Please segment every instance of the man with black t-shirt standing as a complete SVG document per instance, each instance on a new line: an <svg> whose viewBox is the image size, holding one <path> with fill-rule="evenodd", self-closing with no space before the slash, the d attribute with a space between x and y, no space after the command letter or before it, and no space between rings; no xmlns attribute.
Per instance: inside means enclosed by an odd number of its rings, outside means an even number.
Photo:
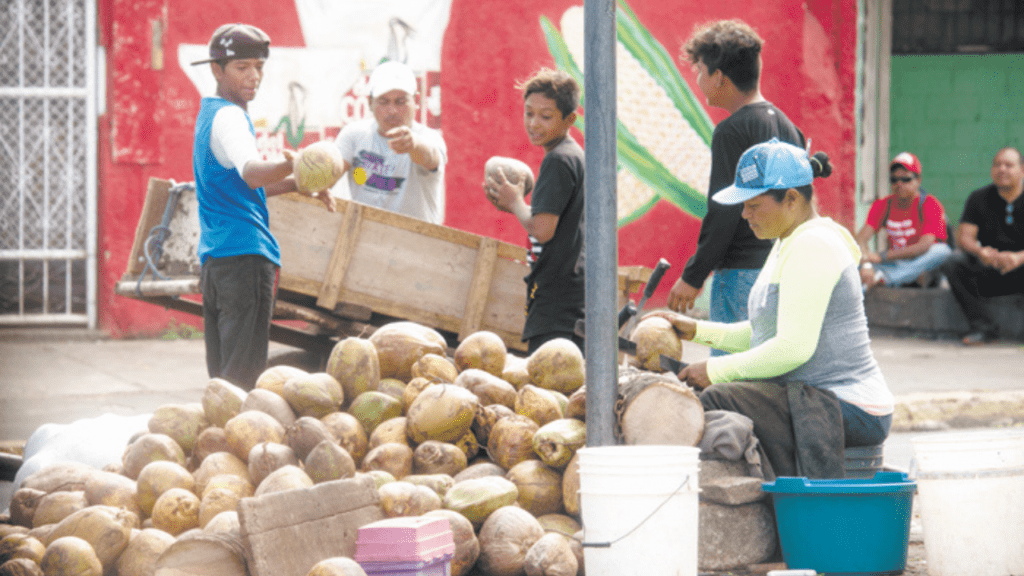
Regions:
<svg viewBox="0 0 1024 576"><path fill-rule="evenodd" d="M731 115L715 127L711 144L712 161L708 197L733 183L737 164L744 151L754 145L776 138L784 142L807 148L804 136L786 115L760 94L761 49L764 42L750 26L738 20L715 21L698 27L683 48L697 73L697 82L709 105L726 109ZM741 216L743 205L725 205L708 201L708 211L702 222L696 250L669 294L668 307L682 313L692 307L708 276L713 274L710 297L710 320L728 323L747 320L747 300L752 286L769 253L771 242L757 239ZM712 355L721 355L720 351L712 349Z"/></svg>

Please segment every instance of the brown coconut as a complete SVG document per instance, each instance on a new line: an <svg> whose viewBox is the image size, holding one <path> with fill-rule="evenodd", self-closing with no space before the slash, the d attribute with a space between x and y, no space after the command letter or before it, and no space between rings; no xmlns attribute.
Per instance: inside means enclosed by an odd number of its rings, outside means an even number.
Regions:
<svg viewBox="0 0 1024 576"><path fill-rule="evenodd" d="M154 527L175 536L193 528L200 527L199 519L200 499L194 492L180 488L171 488L158 497L153 507L152 516Z"/></svg>
<svg viewBox="0 0 1024 576"><path fill-rule="evenodd" d="M503 507L514 504L518 497L518 489L514 483L502 477L494 476L483 477L456 482L446 493L443 499L444 508L458 512L468 519L478 529L492 512Z"/></svg>
<svg viewBox="0 0 1024 576"><path fill-rule="evenodd" d="M254 493L255 487L249 479L230 473L214 475L206 484L203 490L197 494L202 501L212 490L228 490L234 493L240 498L251 497Z"/></svg>
<svg viewBox="0 0 1024 576"><path fill-rule="evenodd" d="M576 576L579 568L577 559L566 536L556 533L547 533L538 540L527 552L524 565L525 576Z"/></svg>
<svg viewBox="0 0 1024 576"><path fill-rule="evenodd" d="M565 418L574 418L582 421L586 421L586 386L582 386L570 395L564 413Z"/></svg>
<svg viewBox="0 0 1024 576"><path fill-rule="evenodd" d="M217 475L227 473L237 475L248 480L248 467L246 462L233 454L228 452L219 452L210 455L203 461L193 474L194 482L195 480L194 490L197 494L201 494L210 480Z"/></svg>
<svg viewBox="0 0 1024 576"><path fill-rule="evenodd" d="M660 363L660 356L664 355L677 360L681 358L682 352L682 341L669 321L661 317L653 316L641 320L634 329L631 336L632 341L636 343L636 354L631 360L631 364L645 370L657 372L663 372Z"/></svg>
<svg viewBox="0 0 1024 576"><path fill-rule="evenodd" d="M507 354L504 368L500 374L501 378L513 385L518 391L523 385L531 383L530 376L528 368L527 359L511 354Z"/></svg>
<svg viewBox="0 0 1024 576"><path fill-rule="evenodd" d="M371 434L377 426L383 422L402 415L402 402L393 396L377 391L369 391L361 394L353 400L348 409L348 413L354 416L362 425L367 435Z"/></svg>
<svg viewBox="0 0 1024 576"><path fill-rule="evenodd" d="M444 442L455 442L471 429L479 403L476 396L464 388L450 384L435 384L424 389L416 398L407 413L408 435L413 442L418 444L428 440L436 440Z"/></svg>
<svg viewBox="0 0 1024 576"><path fill-rule="evenodd" d="M273 417L286 427L292 424L297 417L294 411L288 402L281 396L268 390L262 389L253 389L246 397L242 404L241 412L255 410L267 413Z"/></svg>
<svg viewBox="0 0 1024 576"><path fill-rule="evenodd" d="M54 540L47 548L40 563L41 568L45 576L103 576L103 564L89 542L79 537L65 536Z"/></svg>
<svg viewBox="0 0 1024 576"><path fill-rule="evenodd" d="M58 523L75 512L85 509L89 504L84 492L80 491L62 492L53 492L42 497L33 515L32 526L37 527L45 525Z"/></svg>
<svg viewBox="0 0 1024 576"><path fill-rule="evenodd" d="M453 383L459 374L459 371L453 362L449 360L444 356L432 353L429 353L422 356L410 367L411 378L424 378L434 383Z"/></svg>
<svg viewBox="0 0 1024 576"><path fill-rule="evenodd" d="M413 364L425 354L445 355L448 343L436 330L414 322L399 321L386 324L375 331L369 338L377 350L382 378L395 378L407 382L412 378L411 369Z"/></svg>
<svg viewBox="0 0 1024 576"><path fill-rule="evenodd" d="M385 516L390 518L402 516L418 516L432 510L441 509L441 499L434 491L427 487L403 481L397 481L385 484L379 488L380 504Z"/></svg>
<svg viewBox="0 0 1024 576"><path fill-rule="evenodd" d="M367 576L361 565L351 558L343 557L332 557L320 561L313 565L306 576Z"/></svg>
<svg viewBox="0 0 1024 576"><path fill-rule="evenodd" d="M163 531L152 527L135 532L132 536L125 550L119 557L116 563L117 572L118 576L153 576L157 558L175 541L174 537Z"/></svg>
<svg viewBox="0 0 1024 576"><path fill-rule="evenodd" d="M560 513L564 510L562 494L562 474L557 470L547 466L537 460L526 460L510 468L505 478L516 484L518 491L517 501L520 506L536 517L548 514Z"/></svg>
<svg viewBox="0 0 1024 576"><path fill-rule="evenodd" d="M45 545L39 540L26 534L11 534L0 540L0 564L15 558L24 558L39 563L45 550Z"/></svg>
<svg viewBox="0 0 1024 576"><path fill-rule="evenodd" d="M356 465L350 454L335 442L325 440L311 450L304 461L304 469L314 483L318 483L335 480L354 477L356 470Z"/></svg>
<svg viewBox="0 0 1024 576"><path fill-rule="evenodd" d="M15 558L0 564L0 576L45 576L38 562L23 558Z"/></svg>
<svg viewBox="0 0 1024 576"><path fill-rule="evenodd" d="M229 451L230 449L225 431L222 427L211 426L201 432L191 456L190 465L193 470L196 467L209 455L216 452Z"/></svg>
<svg viewBox="0 0 1024 576"><path fill-rule="evenodd" d="M380 380L375 391L385 394L403 402L403 414L404 412L404 403L403 399L406 387L406 383L394 378L385 378Z"/></svg>
<svg viewBox="0 0 1024 576"><path fill-rule="evenodd" d="M253 447L249 454L247 466L249 478L253 484L258 486L271 472L287 465L298 466L300 461L291 447L283 444L263 442Z"/></svg>
<svg viewBox="0 0 1024 576"><path fill-rule="evenodd" d="M201 500L198 511L198 526L205 529L208 523L220 513L228 511L236 511L241 498L236 492L227 488L215 488L207 490Z"/></svg>
<svg viewBox="0 0 1024 576"><path fill-rule="evenodd" d="M402 397L403 405L403 413L406 413L417 396L427 387L435 383L425 378L412 378L404 388Z"/></svg>
<svg viewBox="0 0 1024 576"><path fill-rule="evenodd" d="M472 523L462 515L452 510L439 509L426 512L423 517L440 517L445 518L449 521L449 525L455 546L455 551L450 563L451 576L465 576L477 561L480 551L480 546Z"/></svg>
<svg viewBox="0 0 1024 576"><path fill-rule="evenodd" d="M462 471L453 477L454 482L460 482L465 480L490 476L496 476L504 478L507 470L492 462L479 462L470 465Z"/></svg>
<svg viewBox="0 0 1024 576"><path fill-rule="evenodd" d="M565 468L578 449L586 445L586 423L572 418L564 418L549 422L541 427L535 434L532 440L533 449L543 463L547 465L560 470Z"/></svg>
<svg viewBox="0 0 1024 576"><path fill-rule="evenodd" d="M343 407L347 405L360 394L377 389L380 378L380 364L376 348L368 339L353 337L348 337L335 344L327 361L326 370L341 386L343 391Z"/></svg>
<svg viewBox="0 0 1024 576"><path fill-rule="evenodd" d="M153 507L160 495L172 488L180 488L195 492L195 478L185 467L175 463L166 461L158 461L148 464L140 473L136 485L136 493L138 506L142 513L140 517L151 517Z"/></svg>
<svg viewBox="0 0 1024 576"><path fill-rule="evenodd" d="M407 419L402 416L390 418L376 426L370 435L368 447L371 449L386 443L410 444L406 433L407 423Z"/></svg>
<svg viewBox="0 0 1024 576"><path fill-rule="evenodd" d="M582 529L580 523L575 519L568 515L559 513L544 514L536 518L546 532L556 532L568 538L572 538L574 534Z"/></svg>
<svg viewBox="0 0 1024 576"><path fill-rule="evenodd" d="M563 338L556 338L543 344L532 354L527 358L527 367L531 382L538 387L557 391L567 395L573 392L584 384L585 377L583 356L581 351L571 340Z"/></svg>
<svg viewBox="0 0 1024 576"><path fill-rule="evenodd" d="M480 449L480 445L474 433L470 430L454 443L465 455L468 461L476 457L479 453Z"/></svg>
<svg viewBox="0 0 1024 576"><path fill-rule="evenodd" d="M287 465L272 472L260 483L255 492L255 496L261 496L267 494L311 487L314 484L311 478L300 468L295 466Z"/></svg>
<svg viewBox="0 0 1024 576"><path fill-rule="evenodd" d="M205 386L201 402L206 418L210 426L223 427L226 422L243 410L241 408L247 394L245 390L221 378L212 378Z"/></svg>
<svg viewBox="0 0 1024 576"><path fill-rule="evenodd" d="M51 543L63 537L70 536L81 538L89 543L104 566L110 566L123 551L127 545L133 528L138 528L140 524L139 518L132 513L122 509L98 505L75 512L56 525L45 541Z"/></svg>
<svg viewBox="0 0 1024 576"><path fill-rule="evenodd" d="M275 393L283 397L284 384L290 379L308 374L306 371L296 367L281 365L277 365L266 369L259 377L255 385L256 389L264 389Z"/></svg>
<svg viewBox="0 0 1024 576"><path fill-rule="evenodd" d="M471 429L477 440L482 446L486 446L489 438L490 432L496 422L503 417L515 414L514 410L506 406L498 404L480 406L476 411Z"/></svg>
<svg viewBox="0 0 1024 576"><path fill-rule="evenodd" d="M245 461L253 446L262 442L284 443L285 429L280 422L268 414L258 411L247 411L239 414L228 421L224 427L225 432L231 453L241 460Z"/></svg>
<svg viewBox="0 0 1024 576"><path fill-rule="evenodd" d="M552 421L563 417L560 403L552 391L527 384L518 391L514 408L516 414L528 417L539 425L544 425Z"/></svg>
<svg viewBox="0 0 1024 576"><path fill-rule="evenodd" d="M368 452L362 463L363 471L382 470L388 472L397 479L401 479L411 474L413 470L413 449L407 445L403 444L388 443L374 448Z"/></svg>
<svg viewBox="0 0 1024 576"><path fill-rule="evenodd" d="M282 396L298 416L308 416L320 418L330 413L338 411L344 399L342 387L339 382L326 372L318 372L293 378L287 381L284 386Z"/></svg>
<svg viewBox="0 0 1024 576"><path fill-rule="evenodd" d="M505 367L507 354L507 348L502 338L492 331L478 331L471 334L460 343L453 355L455 365L460 373L470 369L479 369L500 378Z"/></svg>
<svg viewBox="0 0 1024 576"><path fill-rule="evenodd" d="M284 443L292 448L298 459L305 460L311 450L323 441L335 442L335 438L332 432L320 419L309 416L302 416L285 429Z"/></svg>
<svg viewBox="0 0 1024 576"><path fill-rule="evenodd" d="M453 476L467 467L467 459L465 453L458 447L450 443L428 440L418 445L415 449L413 455L413 473L418 474L445 474Z"/></svg>
<svg viewBox="0 0 1024 576"><path fill-rule="evenodd" d="M484 405L499 404L514 409L517 393L513 385L490 373L476 368L468 368L459 374L453 383L463 387L474 393L479 398L479 402Z"/></svg>
<svg viewBox="0 0 1024 576"><path fill-rule="evenodd" d="M187 404L168 404L158 407L154 412L148 423L149 432L168 435L178 443L186 454L190 454L196 446L199 434L210 425L205 413L203 404L198 403L191 403Z"/></svg>
<svg viewBox="0 0 1024 576"><path fill-rule="evenodd" d="M524 197L532 192L534 184L534 176L531 168L524 162L515 158L500 156L492 156L486 161L484 169L485 182L488 178L501 182L502 174L508 182L515 185L522 184L524 188L523 193Z"/></svg>
<svg viewBox="0 0 1024 576"><path fill-rule="evenodd" d="M357 465L362 462L368 450L368 436L360 422L353 416L345 412L335 412L320 419L333 433L339 445L347 450Z"/></svg>
<svg viewBox="0 0 1024 576"><path fill-rule="evenodd" d="M154 461L170 461L185 467L186 461L184 451L178 443L169 436L162 434L148 433L142 435L126 447L122 460L125 475L134 480L145 466Z"/></svg>
<svg viewBox="0 0 1024 576"><path fill-rule="evenodd" d="M533 420L525 416L516 414L502 418L495 424L490 433L487 446L489 455L494 462L506 469L510 469L515 465L525 460L538 458L532 447L532 437L539 429L539 425Z"/></svg>
<svg viewBox="0 0 1024 576"><path fill-rule="evenodd" d="M9 508L11 522L19 526L27 528L32 528L34 515L39 503L46 494L45 491L22 487L15 491L11 498L11 502Z"/></svg>
<svg viewBox="0 0 1024 576"><path fill-rule="evenodd" d="M402 481L422 486L426 486L443 498L447 492L455 483L453 477L446 474L412 474L403 478Z"/></svg>
<svg viewBox="0 0 1024 576"><path fill-rule="evenodd" d="M524 573L526 556L531 547L544 536L544 532L538 521L529 512L514 506L506 506L493 512L484 523L478 534L481 550L477 565L489 576L516 576Z"/></svg>
<svg viewBox="0 0 1024 576"><path fill-rule="evenodd" d="M579 495L580 483L580 479L578 463L578 455L574 455L563 472L562 483L562 489L563 505L567 514L576 517L580 517L580 499Z"/></svg>

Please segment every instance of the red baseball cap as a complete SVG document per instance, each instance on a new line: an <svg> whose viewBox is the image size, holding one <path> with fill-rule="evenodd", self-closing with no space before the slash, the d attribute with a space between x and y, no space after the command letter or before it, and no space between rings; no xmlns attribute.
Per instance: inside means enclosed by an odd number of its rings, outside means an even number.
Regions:
<svg viewBox="0 0 1024 576"><path fill-rule="evenodd" d="M909 152L901 152L893 158L890 164L890 170L896 166L900 166L913 173L919 176L921 175L921 164L918 158L913 154Z"/></svg>

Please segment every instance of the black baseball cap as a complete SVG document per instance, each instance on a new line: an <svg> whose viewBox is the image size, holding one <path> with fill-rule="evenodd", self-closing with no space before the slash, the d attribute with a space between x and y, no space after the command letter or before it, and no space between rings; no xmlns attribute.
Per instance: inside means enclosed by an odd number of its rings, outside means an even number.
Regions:
<svg viewBox="0 0 1024 576"><path fill-rule="evenodd" d="M255 58L266 59L269 55L270 38L267 34L257 27L248 24L234 23L220 26L214 33L209 44L209 58L191 63L195 65L218 61Z"/></svg>

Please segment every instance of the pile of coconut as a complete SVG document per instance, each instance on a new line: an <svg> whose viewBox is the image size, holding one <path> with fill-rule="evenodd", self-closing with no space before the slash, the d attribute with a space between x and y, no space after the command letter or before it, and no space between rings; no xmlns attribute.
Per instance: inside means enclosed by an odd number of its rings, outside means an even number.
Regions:
<svg viewBox="0 0 1024 576"><path fill-rule="evenodd" d="M433 329L411 322L394 322L380 328L368 338L349 337L336 343L324 372L310 373L285 365L266 369L251 392L216 378L208 382L199 403L162 406L154 412L147 431L128 443L119 469L99 471L85 466L66 464L45 468L27 479L11 499L11 525L0 525L0 575L144 576L159 573L162 556L176 541L202 534L238 534L237 506L241 499L365 474L373 477L385 517L435 515L448 518L456 543L451 574L574 576L583 572L575 452L585 444L584 358L569 340L550 341L526 359L509 354L500 336L486 331L470 335L448 357L445 339ZM357 563L333 558L314 567L309 576L363 574Z"/></svg>

